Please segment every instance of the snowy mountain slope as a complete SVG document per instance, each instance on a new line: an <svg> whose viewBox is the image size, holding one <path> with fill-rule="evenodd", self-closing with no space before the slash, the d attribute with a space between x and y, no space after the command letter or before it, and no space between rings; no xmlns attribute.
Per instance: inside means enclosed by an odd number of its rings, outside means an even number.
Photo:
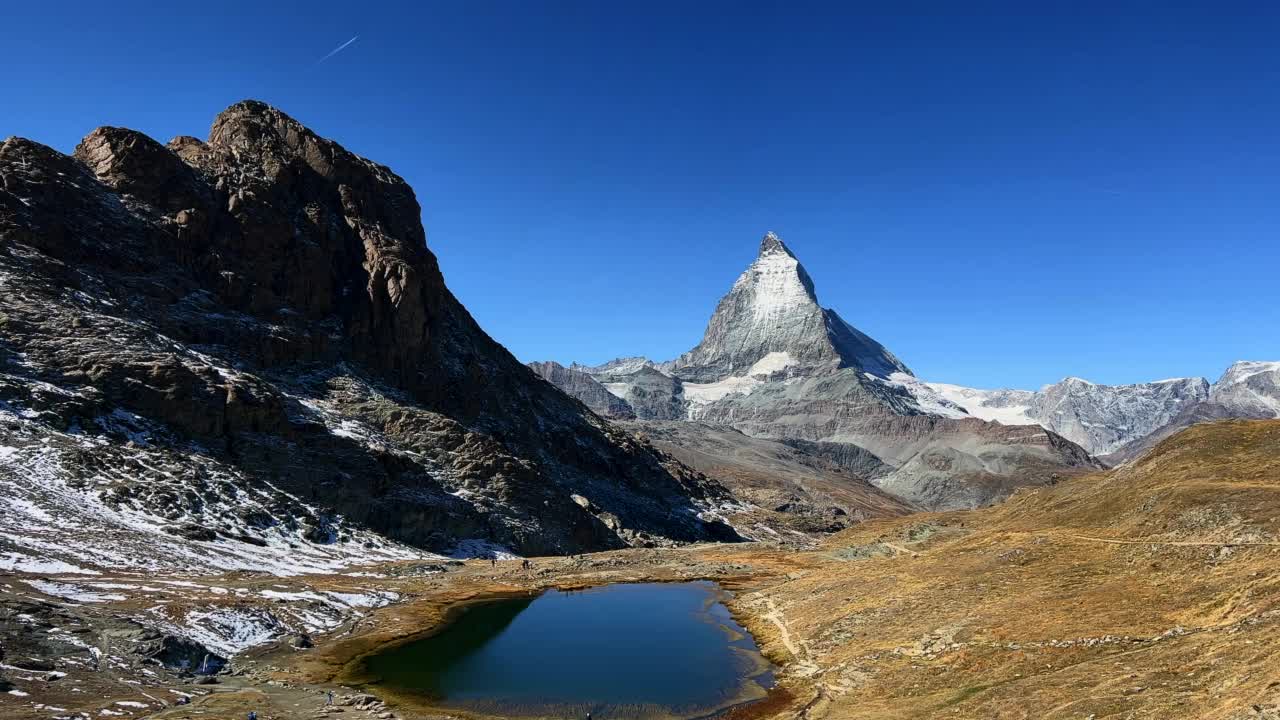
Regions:
<svg viewBox="0 0 1280 720"><path fill-rule="evenodd" d="M971 416L1008 425L1036 424L1036 421L1030 414L1035 393L1031 391L1002 389L998 390L987 390L971 388L950 384L929 382L924 384L953 404L962 408Z"/></svg>
<svg viewBox="0 0 1280 720"><path fill-rule="evenodd" d="M342 516L321 510L267 482L257 481L203 448L177 443L163 428L141 417L118 409L94 422L62 431L42 421L38 410L0 403L0 548L0 569L35 572L98 574L102 571L204 573L250 570L285 576L336 571L353 566L390 560L439 558L354 525ZM353 428L334 428L333 433L355 433Z"/></svg>
<svg viewBox="0 0 1280 720"><path fill-rule="evenodd" d="M1210 389L1208 401L1241 413L1241 417L1272 418L1280 417L1280 362L1239 361L1230 366Z"/></svg>

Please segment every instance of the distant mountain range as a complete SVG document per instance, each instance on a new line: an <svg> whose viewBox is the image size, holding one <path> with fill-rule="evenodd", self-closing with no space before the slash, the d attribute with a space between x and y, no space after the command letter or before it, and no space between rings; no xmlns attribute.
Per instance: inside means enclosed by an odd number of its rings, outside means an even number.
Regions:
<svg viewBox="0 0 1280 720"><path fill-rule="evenodd" d="M1038 424L1058 433L1106 460L1119 461L1132 458L1151 445L1148 438L1163 437L1202 419L1240 418L1245 419L1268 419L1280 417L1280 362L1241 361L1232 365L1212 384L1204 378L1176 378L1130 385L1098 385L1073 376L1035 391L1015 390L982 390L938 383L926 383L941 398L964 409L968 415L1010 424Z"/></svg>
<svg viewBox="0 0 1280 720"><path fill-rule="evenodd" d="M1100 465L1101 461L1120 462L1147 447L1147 442L1201 419L1280 417L1280 363L1237 362L1216 384L1194 377L1125 386L1102 386L1073 377L1035 391L1002 389L992 391L919 380L896 355L848 323L834 310L820 307L812 280L791 250L773 233L765 235L756 258L718 303L701 342L676 359L660 363L641 357L625 357L597 366L532 363L531 368L603 416L645 422L680 420L731 428L755 438L784 442L810 451L859 458L847 471L919 507L932 509L970 507L998 501L1019 485L1050 482ZM696 450L696 437L686 435L675 441ZM864 456L874 457L878 465L866 465ZM716 469L699 466L714 477Z"/></svg>
<svg viewBox="0 0 1280 720"><path fill-rule="evenodd" d="M777 441L847 463L845 471L920 508L974 507L999 500L1019 486L1047 483L1101 466L1084 449L1050 430L1006 425L972 416L915 377L904 362L878 342L852 326L834 310L820 306L811 277L785 243L771 232L762 239L757 257L719 302L697 347L671 361L656 362L643 358L624 358L599 366L535 364L535 370L598 412L615 417L636 417L638 422L679 419L734 429L752 437ZM732 479L717 476L713 467L694 466L733 488ZM601 388L614 396L602 402Z"/></svg>

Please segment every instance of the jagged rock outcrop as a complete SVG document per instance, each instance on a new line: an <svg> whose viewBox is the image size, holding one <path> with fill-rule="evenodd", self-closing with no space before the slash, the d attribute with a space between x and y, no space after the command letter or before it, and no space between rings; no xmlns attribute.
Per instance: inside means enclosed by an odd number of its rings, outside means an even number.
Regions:
<svg viewBox="0 0 1280 720"><path fill-rule="evenodd" d="M536 376L481 330L448 290L426 242L415 193L392 170L354 155L263 102L246 101L230 107L216 118L206 142L182 136L164 146L133 130L100 127L67 156L32 141L11 137L0 146L0 444L7 467L44 468L6 479L12 490L36 500L49 494L41 483L73 484L137 512L154 512L167 523L235 527L230 535L297 535L304 541L351 538L328 527L366 527L415 546L444 551L463 539L479 539L531 554L730 537L730 530L697 515L726 495L721 487L595 416ZM235 503L203 502L215 487L226 498L243 491L263 494L262 512L250 520L230 515ZM146 457L169 468L163 474L126 469Z"/></svg>

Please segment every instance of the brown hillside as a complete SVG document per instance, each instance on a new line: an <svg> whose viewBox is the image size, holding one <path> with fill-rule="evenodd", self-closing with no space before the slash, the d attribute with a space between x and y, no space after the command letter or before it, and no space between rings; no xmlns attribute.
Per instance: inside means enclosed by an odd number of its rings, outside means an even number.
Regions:
<svg viewBox="0 0 1280 720"><path fill-rule="evenodd" d="M796 659L787 672L798 698L814 698L805 715L812 718L1219 718L1280 717L1280 577L1280 421L1237 421L1195 426L1167 440L1137 464L1018 494L1004 505L982 510L871 521L830 538L815 564L780 585L738 598L744 614L757 615L751 626L772 654Z"/></svg>

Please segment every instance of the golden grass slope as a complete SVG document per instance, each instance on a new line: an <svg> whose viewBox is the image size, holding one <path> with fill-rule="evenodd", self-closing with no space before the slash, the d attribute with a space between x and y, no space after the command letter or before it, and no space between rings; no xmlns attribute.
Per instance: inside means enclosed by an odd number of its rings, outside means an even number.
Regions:
<svg viewBox="0 0 1280 720"><path fill-rule="evenodd" d="M782 679L797 700L793 715L808 718L1280 718L1280 421L1237 421L1195 426L1166 441L1132 465L1017 494L1003 505L981 510L871 521L831 537L806 569L773 586L738 596L736 607L771 657L790 660Z"/></svg>

